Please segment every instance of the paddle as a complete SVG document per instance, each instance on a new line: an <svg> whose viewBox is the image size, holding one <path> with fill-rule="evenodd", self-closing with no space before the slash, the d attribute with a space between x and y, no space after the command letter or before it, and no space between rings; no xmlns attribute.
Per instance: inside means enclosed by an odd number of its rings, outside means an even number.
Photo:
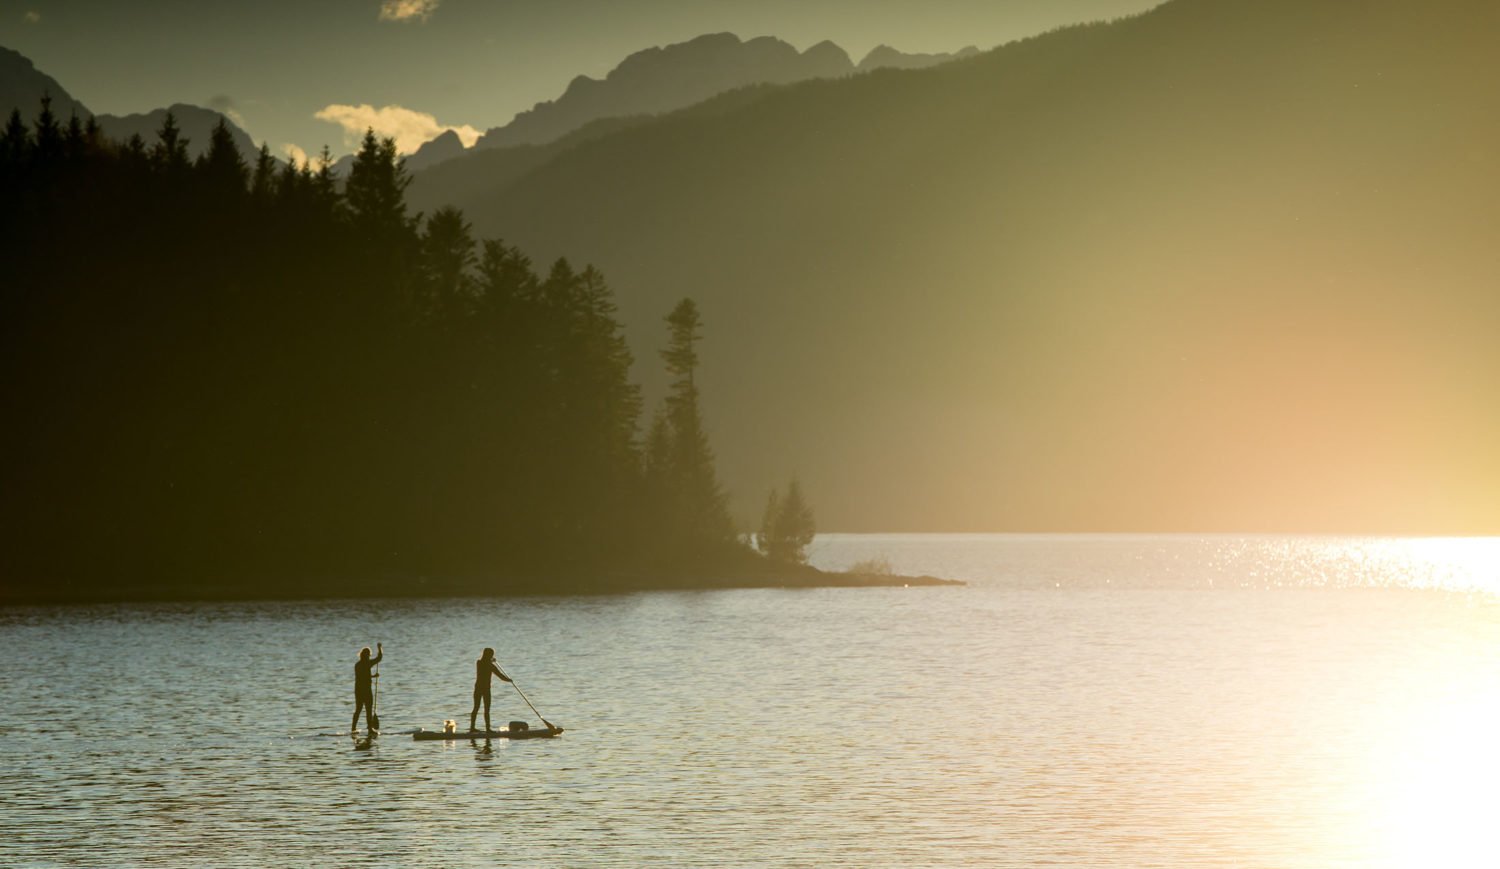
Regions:
<svg viewBox="0 0 1500 869"><path fill-rule="evenodd" d="M378 731L380 727L378 712L379 662L374 665L372 696L372 701L367 716L367 723L370 731ZM377 640L377 656L383 654L382 644Z"/></svg>
<svg viewBox="0 0 1500 869"><path fill-rule="evenodd" d="M518 684L501 669L500 671L513 686L524 701L549 729L562 733L563 729L554 725L546 719L541 714L526 696Z"/></svg>

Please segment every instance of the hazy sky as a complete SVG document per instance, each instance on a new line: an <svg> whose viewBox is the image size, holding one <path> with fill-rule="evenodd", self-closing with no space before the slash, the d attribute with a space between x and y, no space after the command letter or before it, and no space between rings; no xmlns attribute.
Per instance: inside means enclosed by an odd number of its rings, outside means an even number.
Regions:
<svg viewBox="0 0 1500 869"><path fill-rule="evenodd" d="M1158 4L1158 0L254 0L0 0L0 43L28 56L95 112L121 114L187 102L231 111L253 137L284 153L289 143L312 152L326 143L341 152L344 132L337 123L314 117L329 106L396 107L433 116L441 127L484 129L506 123L516 112L558 95L575 74L600 77L630 52L718 31L779 37L802 49L827 38L843 46L855 60L881 42L905 51L950 51L971 43L986 48L1061 25L1134 13ZM349 110L333 110L328 117L349 116Z"/></svg>

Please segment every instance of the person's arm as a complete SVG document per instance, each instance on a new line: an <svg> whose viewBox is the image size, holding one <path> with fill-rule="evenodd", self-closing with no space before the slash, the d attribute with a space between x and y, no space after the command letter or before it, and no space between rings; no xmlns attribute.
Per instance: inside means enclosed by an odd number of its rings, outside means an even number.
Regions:
<svg viewBox="0 0 1500 869"><path fill-rule="evenodd" d="M509 682L513 681L508 676L503 673L493 661L491 661L490 666L493 673L498 676L504 681Z"/></svg>
<svg viewBox="0 0 1500 869"><path fill-rule="evenodd" d="M381 643L377 643L377 654L371 661L372 665L380 663L383 656L383 647Z"/></svg>

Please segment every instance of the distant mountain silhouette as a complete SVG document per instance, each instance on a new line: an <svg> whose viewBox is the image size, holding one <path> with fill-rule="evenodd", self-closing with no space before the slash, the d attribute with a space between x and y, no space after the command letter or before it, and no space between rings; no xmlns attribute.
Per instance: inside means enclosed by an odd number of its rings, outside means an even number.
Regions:
<svg viewBox="0 0 1500 869"><path fill-rule="evenodd" d="M75 112L80 118L87 118L92 113L52 77L37 69L31 60L11 49L0 46L0 122L17 108L28 122L36 115L43 95L50 95L52 112L64 123Z"/></svg>
<svg viewBox="0 0 1500 869"><path fill-rule="evenodd" d="M440 164L471 152L465 148L456 132L448 129L434 138L424 143L414 152L404 157L404 164L407 172L413 173L431 168ZM355 160L355 154L346 154L331 163L331 173L338 178L346 178Z"/></svg>
<svg viewBox="0 0 1500 869"><path fill-rule="evenodd" d="M550 142L597 119L664 112L682 108L735 88L762 83L786 83L813 78L845 76L855 69L849 57L840 47L825 41L799 53L792 45L769 36L743 40L729 32L701 36L683 43L643 50L627 57L601 81L579 75L556 101L543 102L517 115L509 124L487 131L476 144L478 149Z"/></svg>
<svg viewBox="0 0 1500 869"><path fill-rule="evenodd" d="M97 120L106 137L124 142L134 135L139 135L148 143L154 142L168 111L173 113L176 123L188 141L188 156L195 158L207 150L212 130L222 116L227 123L237 147L247 160L253 160L259 149L252 138L231 119L216 111L188 104L177 103L168 108L121 116L102 114L97 116Z"/></svg>
<svg viewBox="0 0 1500 869"><path fill-rule="evenodd" d="M458 134L451 130L446 130L438 136L422 145L418 150L405 158L405 164L408 171L415 172L464 154L465 148Z"/></svg>
<svg viewBox="0 0 1500 869"><path fill-rule="evenodd" d="M482 149L477 147L469 149L460 159L452 159L426 167L413 189L418 192L416 201L429 210L450 202L463 201L484 202L492 195L501 195L508 186L563 153L585 142L652 123L655 116L637 115L596 120L552 142L542 145L527 145ZM774 91L774 86L753 86L736 90L695 107L693 111L696 115L731 112L741 106L755 101ZM337 161L332 168L342 178L354 160L352 156Z"/></svg>
<svg viewBox="0 0 1500 869"><path fill-rule="evenodd" d="M52 112L64 123L73 112L85 119L93 113L50 76L36 69L32 61L11 49L0 47L0 113L6 116L17 107L28 122L35 117L43 94L50 94ZM147 144L154 142L169 110L173 113L183 136L187 138L189 155L195 158L207 149L210 133L221 117L219 112L179 102L169 108L121 116L101 114L95 117L106 137L124 142L137 133ZM247 160L253 160L259 148L247 133L226 116L236 144Z"/></svg>
<svg viewBox="0 0 1500 869"><path fill-rule="evenodd" d="M903 53L887 45L882 44L869 52L857 65L856 70L862 72L885 68L908 69L916 69L974 56L980 53L976 46L968 46L956 52L927 54L919 53Z"/></svg>
<svg viewBox="0 0 1500 869"><path fill-rule="evenodd" d="M607 272L638 347L659 339L664 304L691 293L720 339L704 350L706 416L741 517L755 516L770 484L797 471L826 529L1207 529L1500 531L1499 416L1487 409L1500 381L1497 236L1500 121L1491 85L1500 77L1500 4L1467 0L1412 4L1403 0L1175 0L1133 19L1056 31L950 65L751 89L565 146L467 156L418 175L410 199L421 210L446 200L464 208L478 235L503 237L542 261L565 251Z"/></svg>

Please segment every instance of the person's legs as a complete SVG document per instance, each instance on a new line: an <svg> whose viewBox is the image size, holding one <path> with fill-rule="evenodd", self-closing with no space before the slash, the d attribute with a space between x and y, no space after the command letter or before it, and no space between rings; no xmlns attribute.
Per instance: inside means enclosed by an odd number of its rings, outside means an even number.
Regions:
<svg viewBox="0 0 1500 869"><path fill-rule="evenodd" d="M482 692L476 688L473 697L473 707L471 711L469 731L475 731L475 720L480 707ZM486 718L488 726L488 712L486 707Z"/></svg>
<svg viewBox="0 0 1500 869"><path fill-rule="evenodd" d="M351 731L356 730L361 710L365 710L367 725L369 721L370 697L356 692L356 705L351 723Z"/></svg>
<svg viewBox="0 0 1500 869"><path fill-rule="evenodd" d="M491 696L489 691L485 691L483 695L484 715L486 726L486 731L492 731L490 710L491 704Z"/></svg>

